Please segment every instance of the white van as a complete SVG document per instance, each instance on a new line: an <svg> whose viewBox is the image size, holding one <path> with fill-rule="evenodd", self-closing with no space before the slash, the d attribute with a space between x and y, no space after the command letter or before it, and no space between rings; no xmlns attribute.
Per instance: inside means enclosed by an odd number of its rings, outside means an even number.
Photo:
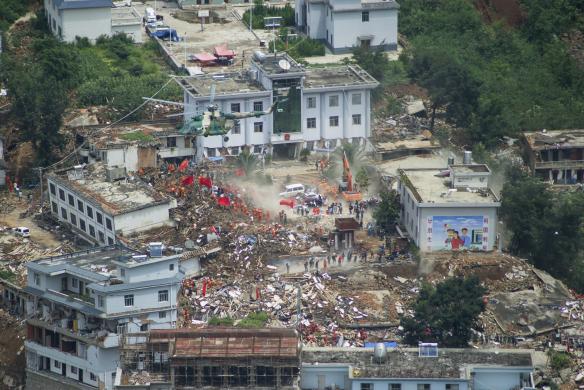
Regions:
<svg viewBox="0 0 584 390"><path fill-rule="evenodd" d="M28 237L30 236L30 232L28 228L26 227L18 227L16 228L15 229L15 234L24 237Z"/></svg>
<svg viewBox="0 0 584 390"><path fill-rule="evenodd" d="M285 186L285 191L280 193L279 195L286 198L295 197L298 195L305 193L305 189L304 185L300 184L291 184Z"/></svg>
<svg viewBox="0 0 584 390"><path fill-rule="evenodd" d="M145 10L144 20L145 24L152 23L156 23L156 14L153 8L148 7Z"/></svg>

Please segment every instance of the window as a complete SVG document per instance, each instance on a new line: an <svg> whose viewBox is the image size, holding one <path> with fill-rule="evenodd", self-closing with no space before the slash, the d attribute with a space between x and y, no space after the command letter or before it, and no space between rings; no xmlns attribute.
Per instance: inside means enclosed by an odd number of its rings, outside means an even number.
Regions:
<svg viewBox="0 0 584 390"><path fill-rule="evenodd" d="M363 96L359 93L355 93L353 94L352 95L352 104L355 105L360 105L361 103L361 98Z"/></svg>
<svg viewBox="0 0 584 390"><path fill-rule="evenodd" d="M90 372L90 380L93 381L97 381L97 378L95 374Z"/></svg>
<svg viewBox="0 0 584 390"><path fill-rule="evenodd" d="M338 107L339 105L339 96L337 95L331 95L333 96L329 96L329 107Z"/></svg>
<svg viewBox="0 0 584 390"><path fill-rule="evenodd" d="M68 202L71 206L75 206L74 197L70 194L68 194Z"/></svg>
<svg viewBox="0 0 584 390"><path fill-rule="evenodd" d="M240 103L231 103L231 112L239 112L241 111L240 107Z"/></svg>
<svg viewBox="0 0 584 390"><path fill-rule="evenodd" d="M262 101L258 101L253 103L253 110L256 111L263 111L263 103Z"/></svg>
<svg viewBox="0 0 584 390"><path fill-rule="evenodd" d="M374 384L372 383L361 383L360 386L360 390L373 390L374 388Z"/></svg>
<svg viewBox="0 0 584 390"><path fill-rule="evenodd" d="M120 271L120 273L121 277L125 277L125 268L121 268Z"/></svg>
<svg viewBox="0 0 584 390"><path fill-rule="evenodd" d="M95 237L95 229L93 225L89 225L89 232L92 237Z"/></svg>
<svg viewBox="0 0 584 390"><path fill-rule="evenodd" d="M163 319L166 318L166 311L163 311L159 312L159 319Z"/></svg>
<svg viewBox="0 0 584 390"><path fill-rule="evenodd" d="M437 343L420 343L419 346L419 356L422 357L438 357L438 352Z"/></svg>
<svg viewBox="0 0 584 390"><path fill-rule="evenodd" d="M86 225L85 220L80 218L79 221L79 226L81 230L85 232L86 230Z"/></svg>
<svg viewBox="0 0 584 390"><path fill-rule="evenodd" d="M333 116L329 117L329 123L330 127L338 127L339 125L339 117L337 116Z"/></svg>
<svg viewBox="0 0 584 390"><path fill-rule="evenodd" d="M262 152L262 146L259 146L258 145L254 146L254 148L253 153L256 154L261 154Z"/></svg>
<svg viewBox="0 0 584 390"><path fill-rule="evenodd" d="M159 302L167 302L168 300L168 290L161 290L159 291L158 292L158 298Z"/></svg>
<svg viewBox="0 0 584 390"><path fill-rule="evenodd" d="M56 203L55 202L51 202L52 211L55 213L58 213L58 208Z"/></svg>
<svg viewBox="0 0 584 390"><path fill-rule="evenodd" d="M93 218L93 211L92 207L88 206L87 207L87 215L91 218Z"/></svg>
<svg viewBox="0 0 584 390"><path fill-rule="evenodd" d="M74 366L70 366L71 373L74 374L78 374L78 368Z"/></svg>
<svg viewBox="0 0 584 390"><path fill-rule="evenodd" d="M65 193L63 189L59 189L59 198L63 201L65 201Z"/></svg>
<svg viewBox="0 0 584 390"><path fill-rule="evenodd" d="M259 133L263 132L263 122L254 122L254 131L255 133Z"/></svg>
<svg viewBox="0 0 584 390"><path fill-rule="evenodd" d="M110 237L107 238L108 242L108 245L112 245L114 244L114 240Z"/></svg>
<svg viewBox="0 0 584 390"><path fill-rule="evenodd" d="M56 188L54 184L52 183L49 184L51 194L56 195Z"/></svg>
<svg viewBox="0 0 584 390"><path fill-rule="evenodd" d="M67 220L67 212L65 208L61 208L61 215L64 220Z"/></svg>
<svg viewBox="0 0 584 390"><path fill-rule="evenodd" d="M132 294L128 295L125 295L124 298L124 303L126 307L130 307L134 305L134 295Z"/></svg>
<svg viewBox="0 0 584 390"><path fill-rule="evenodd" d="M172 147L176 147L176 137L167 137L167 147L172 148Z"/></svg>
<svg viewBox="0 0 584 390"><path fill-rule="evenodd" d="M170 264L169 265L169 271L173 271L174 269L174 263Z"/></svg>
<svg viewBox="0 0 584 390"><path fill-rule="evenodd" d="M207 153L208 157L214 157L216 156L216 152L215 148L207 148Z"/></svg>
<svg viewBox="0 0 584 390"><path fill-rule="evenodd" d="M57 361L58 360L53 360L53 366L56 368L60 369L61 367L61 362Z"/></svg>
<svg viewBox="0 0 584 390"><path fill-rule="evenodd" d="M459 390L459 384L446 384L445 389L446 390Z"/></svg>
<svg viewBox="0 0 584 390"><path fill-rule="evenodd" d="M429 384L418 384L417 386L417 390L431 390L431 385Z"/></svg>
<svg viewBox="0 0 584 390"><path fill-rule="evenodd" d="M111 231L112 231L113 227L112 226L112 220L110 218L106 218L106 228Z"/></svg>
<svg viewBox="0 0 584 390"><path fill-rule="evenodd" d="M241 134L241 125L239 120L235 120L234 123L234 124L231 130L232 134Z"/></svg>
<svg viewBox="0 0 584 390"><path fill-rule="evenodd" d="M361 39L360 42L362 48L369 48L371 45L371 40L369 39Z"/></svg>
<svg viewBox="0 0 584 390"><path fill-rule="evenodd" d="M307 108L316 108L316 97L308 97L306 103L307 101Z"/></svg>
<svg viewBox="0 0 584 390"><path fill-rule="evenodd" d="M103 225L103 216L100 212L96 212L96 219L99 224Z"/></svg>
<svg viewBox="0 0 584 390"><path fill-rule="evenodd" d="M71 213L70 216L70 220L73 225L77 226L76 216L75 215Z"/></svg>
<svg viewBox="0 0 584 390"><path fill-rule="evenodd" d="M359 114L354 114L356 115L352 115L352 121L353 125L361 125L361 115Z"/></svg>
<svg viewBox="0 0 584 390"><path fill-rule="evenodd" d="M142 324L140 327L140 331L143 332L149 331L148 330L148 324Z"/></svg>
<svg viewBox="0 0 584 390"><path fill-rule="evenodd" d="M84 206L82 201L81 200L77 200L77 207L79 211L84 212Z"/></svg>
<svg viewBox="0 0 584 390"><path fill-rule="evenodd" d="M40 285L40 276L39 274L35 272L33 275L34 280L34 284L38 286Z"/></svg>
<svg viewBox="0 0 584 390"><path fill-rule="evenodd" d="M369 22L369 11L363 11L362 14L362 22Z"/></svg>
<svg viewBox="0 0 584 390"><path fill-rule="evenodd" d="M101 243L105 243L105 237L103 232L101 231L99 231L98 234L99 240Z"/></svg>
<svg viewBox="0 0 584 390"><path fill-rule="evenodd" d="M401 390L401 384L389 384L388 389L389 390Z"/></svg>
<svg viewBox="0 0 584 390"><path fill-rule="evenodd" d="M103 307L104 305L104 297L102 295L98 295L98 307Z"/></svg>
<svg viewBox="0 0 584 390"><path fill-rule="evenodd" d="M316 128L316 118L307 118L307 128Z"/></svg>
<svg viewBox="0 0 584 390"><path fill-rule="evenodd" d="M79 279L75 278L70 279L72 280L72 287L74 288L78 288L78 280Z"/></svg>

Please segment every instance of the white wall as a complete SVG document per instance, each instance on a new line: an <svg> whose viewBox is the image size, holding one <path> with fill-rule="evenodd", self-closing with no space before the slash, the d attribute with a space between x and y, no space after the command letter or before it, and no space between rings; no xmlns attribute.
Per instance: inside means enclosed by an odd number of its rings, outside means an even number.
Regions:
<svg viewBox="0 0 584 390"><path fill-rule="evenodd" d="M327 4L319 3L314 4L309 2L307 8L307 21L309 32L308 34L310 38L315 39L326 39L326 25L325 21Z"/></svg>
<svg viewBox="0 0 584 390"><path fill-rule="evenodd" d="M120 232L125 235L150 229L170 224L169 213L171 206L168 202L164 204L158 205L114 216L115 226L116 232Z"/></svg>
<svg viewBox="0 0 584 390"><path fill-rule="evenodd" d="M128 172L138 171L138 147L135 145L128 145L123 147L118 148L114 148L106 150L106 163L108 167L125 167Z"/></svg>
<svg viewBox="0 0 584 390"><path fill-rule="evenodd" d="M123 313L129 311L149 309L164 309L169 310L176 306L176 298L178 289L178 285L163 285L161 286L157 286L145 288L119 291L108 294L107 301L107 314L110 315ZM159 302L158 297L158 292L161 290L168 290L168 301L164 302ZM126 307L124 297L126 295L131 295L134 294L134 305L130 307Z"/></svg>
<svg viewBox="0 0 584 390"><path fill-rule="evenodd" d="M113 35L117 33L124 33L132 38L135 43L143 43L142 34L142 26L140 22L136 24L120 25L116 26L112 25L111 30L111 34Z"/></svg>
<svg viewBox="0 0 584 390"><path fill-rule="evenodd" d="M308 366L302 365L300 384L301 389L318 389L319 376L325 376L325 387L331 386L335 385L342 389L345 389L345 383L348 377L349 371L349 366L339 367L332 367L324 369L317 366Z"/></svg>
<svg viewBox="0 0 584 390"><path fill-rule="evenodd" d="M148 280L168 278L175 276L178 272L179 268L178 263L179 257L167 260L155 262L156 263L142 263L138 266L131 268L125 268L125 277L122 279L127 283L134 283ZM174 265L173 270L170 270L170 264Z"/></svg>
<svg viewBox="0 0 584 390"><path fill-rule="evenodd" d="M397 45L397 36L398 10L363 10L363 11L369 11L369 22L362 22L362 11L341 12L335 12L333 19L334 28L328 30L334 30L334 48L351 48L360 44L358 37L369 35L373 36L371 43L372 46L386 45Z"/></svg>
<svg viewBox="0 0 584 390"><path fill-rule="evenodd" d="M88 8L86 9L69 9L61 11L61 22L63 33L62 39L67 42L74 42L76 36L85 37L93 41L101 35L109 35L111 32L111 8Z"/></svg>
<svg viewBox="0 0 584 390"><path fill-rule="evenodd" d="M489 390L493 389L504 390L511 390L520 386L520 373L516 372L506 372L502 371L490 372L482 372L479 370L475 370L474 385L474 390ZM525 375L529 375L528 371Z"/></svg>

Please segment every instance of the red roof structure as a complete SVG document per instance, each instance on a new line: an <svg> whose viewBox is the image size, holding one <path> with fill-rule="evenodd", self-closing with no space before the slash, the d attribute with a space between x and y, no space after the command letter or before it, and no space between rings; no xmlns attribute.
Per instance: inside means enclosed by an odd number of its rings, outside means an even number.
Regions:
<svg viewBox="0 0 584 390"><path fill-rule="evenodd" d="M215 56L220 57L232 58L235 57L235 53L233 50L229 49L225 46L217 46L214 48L214 52Z"/></svg>
<svg viewBox="0 0 584 390"><path fill-rule="evenodd" d="M217 59L214 55L207 53L197 53L199 54L195 54L194 57L195 61L198 61L202 63L208 63L216 61Z"/></svg>

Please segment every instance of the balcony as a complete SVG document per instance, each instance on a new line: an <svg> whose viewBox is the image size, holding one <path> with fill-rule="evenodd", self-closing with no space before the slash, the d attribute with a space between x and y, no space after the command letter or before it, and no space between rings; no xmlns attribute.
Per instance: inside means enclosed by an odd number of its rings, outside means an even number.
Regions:
<svg viewBox="0 0 584 390"><path fill-rule="evenodd" d="M175 158L192 156L196 154L195 148L175 147L166 147L164 148L160 148L158 153L161 158Z"/></svg>
<svg viewBox="0 0 584 390"><path fill-rule="evenodd" d="M584 169L584 160L575 160L565 159L567 160L551 161L535 161L535 169Z"/></svg>

